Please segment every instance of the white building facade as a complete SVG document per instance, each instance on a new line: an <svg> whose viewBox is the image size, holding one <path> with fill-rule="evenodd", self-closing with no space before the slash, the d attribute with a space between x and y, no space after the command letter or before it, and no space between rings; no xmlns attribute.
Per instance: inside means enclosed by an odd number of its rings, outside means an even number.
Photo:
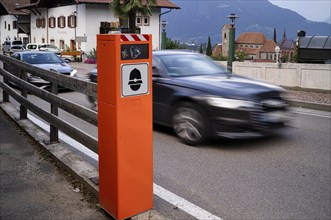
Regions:
<svg viewBox="0 0 331 220"><path fill-rule="evenodd" d="M35 43L50 43L64 50L81 50L88 53L96 48L96 36L100 33L104 23L119 24L119 19L110 8L109 4L102 3L98 3L98 0L94 0L89 3L83 2L85 3L76 4L80 1L73 1L73 3L62 6L58 3L56 6L50 7L46 4L33 3L21 6L16 9L30 10L30 35L21 37L28 38L28 42ZM152 8L152 16L145 17L138 14L136 21L136 26L140 28L140 32L144 34L152 34L152 49L160 49L160 16L162 8L177 9L180 8L168 1L162 1L162 3ZM11 38L18 38L18 33L8 29L8 23L12 24L17 17L10 15L0 16L1 27L0 25L1 35L1 41L3 42L7 36ZM2 21L6 18L6 22ZM5 23L7 26L3 27Z"/></svg>
<svg viewBox="0 0 331 220"><path fill-rule="evenodd" d="M29 37L27 34L23 33L19 33L18 30L17 21L17 17L13 15L2 15L4 16L0 16L0 38L1 46L3 42L7 40L11 41L14 40L19 40L19 39L26 43L29 41Z"/></svg>

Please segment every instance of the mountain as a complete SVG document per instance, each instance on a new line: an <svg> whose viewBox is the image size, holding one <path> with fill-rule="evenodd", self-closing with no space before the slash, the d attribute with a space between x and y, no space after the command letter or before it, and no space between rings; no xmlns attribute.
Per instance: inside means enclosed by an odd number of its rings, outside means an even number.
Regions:
<svg viewBox="0 0 331 220"><path fill-rule="evenodd" d="M161 19L168 22L166 29L168 38L182 42L206 42L210 35L213 44L221 42L221 29L225 24L229 24L230 20L226 17L233 12L240 17L236 19L236 38L243 32L261 32L265 34L268 39L273 39L274 29L276 29L277 37L277 41L281 40L285 30L287 38L295 40L297 35L297 30L305 30L307 35L331 35L331 24L324 22L316 22L310 21L297 13L288 9L285 9L272 4L267 0L178 0L171 1L182 9L177 10L173 10L169 13L165 12Z"/></svg>

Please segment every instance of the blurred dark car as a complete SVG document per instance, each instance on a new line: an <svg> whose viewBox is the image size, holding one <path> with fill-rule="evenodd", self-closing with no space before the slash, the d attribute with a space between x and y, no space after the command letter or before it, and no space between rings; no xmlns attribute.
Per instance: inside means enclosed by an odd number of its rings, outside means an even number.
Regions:
<svg viewBox="0 0 331 220"><path fill-rule="evenodd" d="M183 51L178 51L167 50L163 51L153 51L153 121L155 123L172 127L177 136L185 143L191 145L195 145L200 144L209 138L214 136L218 136L228 138L245 138L260 137L271 134L277 129L285 126L289 119L286 100L283 99L282 94L286 91L279 87L264 82L251 79L226 72L225 68L218 65L206 56L198 53ZM91 73L91 77L96 79L96 68Z"/></svg>
<svg viewBox="0 0 331 220"><path fill-rule="evenodd" d="M76 70L75 70L62 59L54 53L53 52L33 51L21 51L23 52L19 52L13 53L11 57L23 61L32 65L43 69L48 70L61 74L67 75L73 77L74 77L77 72ZM51 83L41 78L28 73L28 82L42 88L48 88L50 84Z"/></svg>

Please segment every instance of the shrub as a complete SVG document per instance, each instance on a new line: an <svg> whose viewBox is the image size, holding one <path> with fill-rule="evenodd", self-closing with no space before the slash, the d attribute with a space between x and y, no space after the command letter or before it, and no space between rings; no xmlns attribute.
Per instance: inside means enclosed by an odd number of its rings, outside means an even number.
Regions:
<svg viewBox="0 0 331 220"><path fill-rule="evenodd" d="M96 60L91 58L87 58L84 62L84 63L91 64L96 64Z"/></svg>

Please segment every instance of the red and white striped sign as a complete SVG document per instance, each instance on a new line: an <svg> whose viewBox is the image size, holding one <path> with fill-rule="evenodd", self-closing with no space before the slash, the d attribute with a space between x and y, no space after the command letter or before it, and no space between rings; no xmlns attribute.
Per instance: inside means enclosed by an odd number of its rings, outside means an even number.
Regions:
<svg viewBox="0 0 331 220"><path fill-rule="evenodd" d="M122 34L121 37L121 41L149 41L149 35L145 34Z"/></svg>

